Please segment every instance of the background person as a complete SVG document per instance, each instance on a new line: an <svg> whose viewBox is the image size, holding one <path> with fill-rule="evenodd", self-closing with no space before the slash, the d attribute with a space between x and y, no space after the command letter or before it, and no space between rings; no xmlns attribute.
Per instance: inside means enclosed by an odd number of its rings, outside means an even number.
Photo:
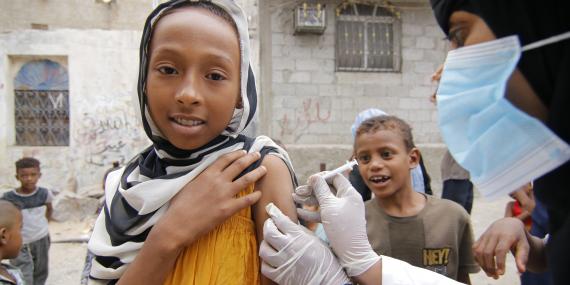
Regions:
<svg viewBox="0 0 570 285"><path fill-rule="evenodd" d="M20 187L4 194L3 198L17 205L22 209L23 221L22 232L23 244L17 258L10 260L11 264L19 268L22 272L26 284L40 285L45 284L48 276L49 268L49 255L50 241L48 221L51 220L53 194L46 188L38 187L37 183L41 177L40 161L34 158L28 157L24 157L16 162L16 177L20 183Z"/></svg>

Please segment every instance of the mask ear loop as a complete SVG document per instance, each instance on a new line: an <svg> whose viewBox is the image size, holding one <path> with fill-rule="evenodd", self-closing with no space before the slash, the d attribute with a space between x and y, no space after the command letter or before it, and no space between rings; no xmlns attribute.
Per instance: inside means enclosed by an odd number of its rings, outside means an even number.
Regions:
<svg viewBox="0 0 570 285"><path fill-rule="evenodd" d="M570 31L564 33L544 39L533 43L528 44L522 47L522 52L537 48L554 43L565 40L570 38Z"/></svg>

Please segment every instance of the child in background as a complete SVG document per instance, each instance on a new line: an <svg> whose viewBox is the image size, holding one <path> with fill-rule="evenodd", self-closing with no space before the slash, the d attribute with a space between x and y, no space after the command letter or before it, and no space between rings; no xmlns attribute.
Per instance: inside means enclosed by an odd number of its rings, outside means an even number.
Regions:
<svg viewBox="0 0 570 285"><path fill-rule="evenodd" d="M36 158L26 157L15 162L16 170L16 179L21 183L20 187L4 194L3 198L17 205L22 209L23 221L22 233L23 243L19 254L17 258L10 260L11 264L19 268L22 272L26 284L40 285L46 282L48 274L50 239L49 234L48 221L51 220L53 194L47 189L42 187L38 187L37 184L41 176L40 163Z"/></svg>
<svg viewBox="0 0 570 285"><path fill-rule="evenodd" d="M419 157L419 165L411 170L412 187L416 192L425 193L431 195L433 194L431 187L431 180L425 167L422 157L420 152ZM358 170L358 166L354 165L353 170L348 173L348 179L356 190L360 193L363 198L363 201L367 201L371 199L371 192L362 179ZM369 108L358 113L351 127L352 136L354 141L358 127L366 120L373 117L387 115L387 113L382 110L374 108Z"/></svg>
<svg viewBox="0 0 570 285"><path fill-rule="evenodd" d="M470 283L469 274L479 270L471 251L473 240L469 215L458 205L452 202L414 191L411 184L410 170L418 165L419 153L414 145L411 129L403 120L393 116L377 116L364 121L357 129L354 146L354 155L358 161L359 171L364 181L375 197L365 203L367 234L372 247L377 254L384 255L399 259L416 266L432 270L463 283Z"/></svg>
<svg viewBox="0 0 570 285"><path fill-rule="evenodd" d="M505 213L505 217L514 217L520 219L525 225L525 230L530 231L532 224L532 220L531 216L533 211L535 207L535 201L531 182L519 188L520 189L516 191L509 195L515 200L507 203Z"/></svg>
<svg viewBox="0 0 570 285"><path fill-rule="evenodd" d="M0 261L7 259L12 259L17 257L22 245L22 238L21 234L22 224L22 215L19 209L15 205L8 201L4 200L0 200ZM0 285L24 285L23 280L19 269L11 265L4 263L0 263Z"/></svg>
<svg viewBox="0 0 570 285"><path fill-rule="evenodd" d="M267 137L250 138L241 134L255 115L257 98L254 77L249 63L250 57L249 39L245 13L231 0L193 1L177 0L161 4L150 14L145 25L141 44L138 95L144 129L153 144L119 170L109 174L105 187L106 204L96 222L88 247L95 255L91 275L92 283L147 284L256 284L269 282L261 276L258 255L258 243L262 240L262 223L268 218L264 207L270 202L277 204L296 222L296 213L291 194L294 188L291 163L286 152ZM203 221L183 219L188 212L193 212L195 207L182 201L195 201L206 195L200 191L232 175L226 187L209 190L224 193L232 185L244 185L238 196L252 199L254 190L263 193L255 206L245 208L210 230L196 233L186 230L193 224L202 225ZM227 170L225 176L205 175L210 167L237 168L221 165L238 152L255 154L260 160L243 173ZM216 213L205 210L199 214L205 217ZM263 173L267 174L257 181L253 173ZM156 254L147 254L151 247ZM218 205L206 205L213 208Z"/></svg>

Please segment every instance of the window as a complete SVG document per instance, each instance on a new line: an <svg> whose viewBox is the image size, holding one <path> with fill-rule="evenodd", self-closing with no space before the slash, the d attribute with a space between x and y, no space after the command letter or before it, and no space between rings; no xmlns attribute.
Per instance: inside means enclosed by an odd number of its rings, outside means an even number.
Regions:
<svg viewBox="0 0 570 285"><path fill-rule="evenodd" d="M33 60L24 64L18 72L14 81L16 144L22 146L69 146L69 107L68 74L66 69L59 64L50 60Z"/></svg>
<svg viewBox="0 0 570 285"><path fill-rule="evenodd" d="M353 4L347 4L338 11L336 38L336 66L338 71L378 71L391 72L400 70L400 30L399 22L393 14L388 10L377 5Z"/></svg>

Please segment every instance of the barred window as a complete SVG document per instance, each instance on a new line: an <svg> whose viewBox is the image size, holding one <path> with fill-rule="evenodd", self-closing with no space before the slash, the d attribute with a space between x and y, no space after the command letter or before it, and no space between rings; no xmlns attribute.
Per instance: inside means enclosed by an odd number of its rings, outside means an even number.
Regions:
<svg viewBox="0 0 570 285"><path fill-rule="evenodd" d="M49 60L34 60L24 64L18 73L14 81L15 105L15 122L16 144L22 146L69 146L69 106L68 73L66 69L56 62Z"/></svg>
<svg viewBox="0 0 570 285"><path fill-rule="evenodd" d="M388 10L377 5L353 4L349 4L338 11L336 38L336 66L338 71L363 71L392 72L400 70L400 29L399 22L393 14Z"/></svg>

